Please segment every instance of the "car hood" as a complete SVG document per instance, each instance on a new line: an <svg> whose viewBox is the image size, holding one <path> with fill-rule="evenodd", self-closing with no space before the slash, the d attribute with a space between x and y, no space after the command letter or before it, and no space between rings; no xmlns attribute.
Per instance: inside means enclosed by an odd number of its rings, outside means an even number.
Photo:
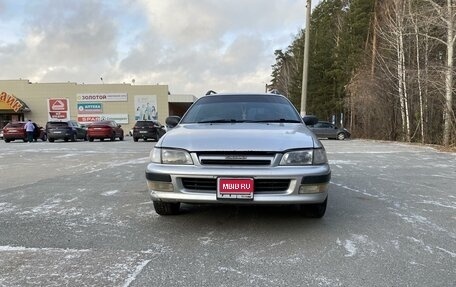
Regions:
<svg viewBox="0 0 456 287"><path fill-rule="evenodd" d="M202 151L282 151L292 149L321 147L321 144L311 131L303 124L287 123L226 123L218 124L181 124L167 132L160 140L156 147L180 148L195 152Z"/></svg>

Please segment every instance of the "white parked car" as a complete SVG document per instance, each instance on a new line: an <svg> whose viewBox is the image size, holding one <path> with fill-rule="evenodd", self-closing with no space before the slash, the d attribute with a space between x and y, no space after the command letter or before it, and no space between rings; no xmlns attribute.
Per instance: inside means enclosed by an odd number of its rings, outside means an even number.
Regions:
<svg viewBox="0 0 456 287"><path fill-rule="evenodd" d="M157 143L151 153L151 160L146 169L147 183L156 212L161 215L178 214L181 203L252 204L276 204L299 205L302 212L313 217L322 217L326 210L328 194L328 186L331 174L324 147L315 135L309 130L297 111L288 99L283 96L274 94L211 94L198 99L189 109L182 119L176 116L167 118L167 126L172 127Z"/></svg>

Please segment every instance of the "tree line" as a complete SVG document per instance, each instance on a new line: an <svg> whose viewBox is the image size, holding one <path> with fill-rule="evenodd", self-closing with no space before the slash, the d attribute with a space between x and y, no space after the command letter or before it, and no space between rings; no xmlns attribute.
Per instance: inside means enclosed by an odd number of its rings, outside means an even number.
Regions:
<svg viewBox="0 0 456 287"><path fill-rule="evenodd" d="M450 146L456 145L456 124L454 92L454 47L456 36L456 0L323 0L312 12L310 31L309 70L306 114L313 114L324 120L333 120L350 129L355 137L398 141L417 142ZM304 37L305 30L301 30L285 50L275 50L275 62L272 66L272 79L267 89L276 90L288 97L299 110L301 97Z"/></svg>

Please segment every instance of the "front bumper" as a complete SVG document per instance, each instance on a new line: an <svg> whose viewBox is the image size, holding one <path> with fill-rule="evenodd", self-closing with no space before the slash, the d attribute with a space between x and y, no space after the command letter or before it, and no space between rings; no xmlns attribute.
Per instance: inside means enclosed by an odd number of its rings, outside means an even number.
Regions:
<svg viewBox="0 0 456 287"><path fill-rule="evenodd" d="M331 172L328 164L315 166L289 167L282 166L257 168L253 167L228 167L224 166L218 167L164 165L151 163L146 167L146 178L152 201L195 203L250 204L292 204L321 203L327 198ZM261 191L255 189L253 199L217 199L217 187L213 183L218 177L235 178L252 178L256 181L261 182L275 181L288 182L285 186L278 187L277 189L273 186ZM194 182L202 181L208 185L189 185L187 181ZM300 193L303 188L313 192ZM168 191L156 187L163 186L168 187Z"/></svg>
<svg viewBox="0 0 456 287"><path fill-rule="evenodd" d="M145 133L137 132L133 132L133 136L134 138L149 139L158 139L157 134L156 132L149 132Z"/></svg>

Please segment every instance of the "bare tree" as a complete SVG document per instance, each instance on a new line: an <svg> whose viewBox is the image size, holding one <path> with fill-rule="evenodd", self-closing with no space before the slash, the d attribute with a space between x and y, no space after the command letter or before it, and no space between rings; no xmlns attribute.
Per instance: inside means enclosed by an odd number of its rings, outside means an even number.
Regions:
<svg viewBox="0 0 456 287"><path fill-rule="evenodd" d="M454 63L453 65L454 47L456 36L455 30L456 28L456 22L455 18L456 14L456 0L446 0L446 4L438 4L444 2L442 1L438 2L433 0L424 0L431 5L439 17L441 25L446 29L446 39L431 37L445 45L446 49L445 79L445 87L444 96L445 100L444 109L444 114L443 145L447 147L450 145L451 133L454 120L453 103L453 77Z"/></svg>

